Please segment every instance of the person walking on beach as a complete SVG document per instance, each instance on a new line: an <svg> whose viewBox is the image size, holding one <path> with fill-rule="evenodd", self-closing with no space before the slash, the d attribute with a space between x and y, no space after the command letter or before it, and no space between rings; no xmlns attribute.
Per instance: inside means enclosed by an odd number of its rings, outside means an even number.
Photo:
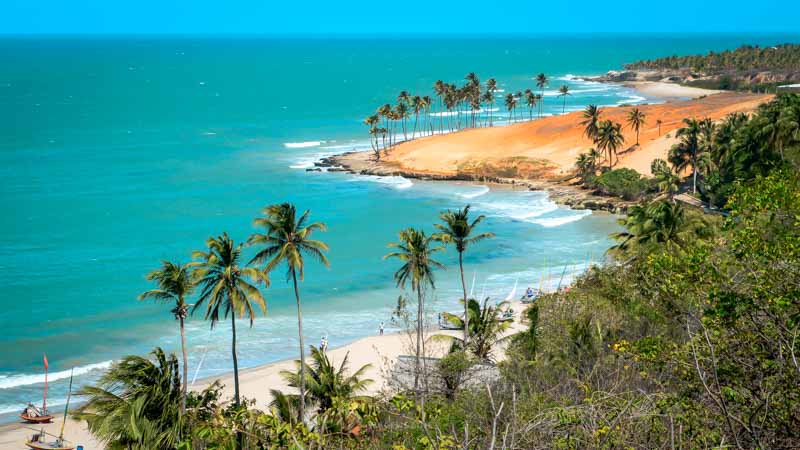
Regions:
<svg viewBox="0 0 800 450"><path fill-rule="evenodd" d="M384 329L385 325L384 321L381 321L380 324L379 328L379 332L380 336L383 336L384 334Z"/></svg>

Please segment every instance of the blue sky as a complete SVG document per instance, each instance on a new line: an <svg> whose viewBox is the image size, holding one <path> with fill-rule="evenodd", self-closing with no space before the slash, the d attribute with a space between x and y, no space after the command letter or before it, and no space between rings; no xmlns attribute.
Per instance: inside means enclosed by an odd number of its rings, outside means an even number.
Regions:
<svg viewBox="0 0 800 450"><path fill-rule="evenodd" d="M800 28L800 0L761 0L754 2L739 0L689 0L666 2L646 0L632 1L575 0L567 1L516 0L500 1L474 0L449 1L435 0L403 0L398 2L353 0L5 0L0 2L0 33L12 34L31 33L62 34L108 33L247 34L326 34L424 33L462 34L470 33L633 32L797 32Z"/></svg>

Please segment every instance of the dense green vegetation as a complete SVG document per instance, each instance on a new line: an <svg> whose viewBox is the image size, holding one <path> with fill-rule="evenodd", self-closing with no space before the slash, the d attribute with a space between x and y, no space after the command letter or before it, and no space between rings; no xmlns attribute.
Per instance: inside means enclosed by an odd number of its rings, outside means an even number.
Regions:
<svg viewBox="0 0 800 450"><path fill-rule="evenodd" d="M763 47L745 45L731 51L711 52L705 55L673 56L665 57L652 60L642 60L626 65L625 68L630 70L645 69L661 70L666 69L688 69L709 74L718 73L726 71L779 70L796 71L800 68L800 44L784 44L771 47Z"/></svg>
<svg viewBox="0 0 800 450"><path fill-rule="evenodd" d="M181 408L182 388L177 359L156 348L151 359L130 356L116 363L97 385L83 390L90 400L75 414L112 448L151 449L383 448L390 449L469 449L696 448L780 449L800 447L800 179L798 168L800 95L785 95L761 107L753 117L734 115L719 124L688 120L670 160L693 173L681 188L710 199L728 215L710 214L674 201L677 174L666 160L652 163L660 196L646 199L629 211L605 265L593 266L570 287L540 296L524 313L527 329L506 339L505 357L493 367L494 376L477 382L469 377L471 368L496 362L503 326L489 301L467 300L468 321L450 315L445 319L468 330L467 338L452 337L451 353L440 360L432 373L415 370L418 388L395 389L373 397L363 397L363 368L351 372L344 361L337 366L313 346L311 360L285 375L295 388L303 385L310 411L300 415L300 397L295 393L273 392L271 410L259 411L251 401L232 402L221 398L218 384L187 396L185 413ZM394 277L399 284L412 287L420 309L407 315L415 332L422 321L421 305L435 290L433 254L453 238L404 229L390 258L401 263ZM236 245L223 246L225 234L201 261L200 274L213 281L214 267L235 267L224 255L235 254ZM241 290L219 295L219 301L234 301L232 313L245 314L244 283ZM454 230L470 224L467 209L446 218L441 228ZM614 169L595 177L618 183L639 179L637 175ZM449 235L474 236L464 230ZM402 300L397 311L406 311Z"/></svg>
<svg viewBox="0 0 800 450"><path fill-rule="evenodd" d="M672 56L649 60L638 61L624 66L629 70L690 71L701 74L703 78L686 80L685 85L708 89L733 90L742 90L758 92L775 92L777 86L800 81L800 44L784 44L771 47L743 46L732 51L710 52L704 55Z"/></svg>

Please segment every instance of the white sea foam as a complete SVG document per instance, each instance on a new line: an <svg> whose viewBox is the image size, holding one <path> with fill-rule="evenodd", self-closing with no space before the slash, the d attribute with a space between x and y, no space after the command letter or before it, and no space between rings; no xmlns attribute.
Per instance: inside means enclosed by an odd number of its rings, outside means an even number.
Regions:
<svg viewBox="0 0 800 450"><path fill-rule="evenodd" d="M22 386L44 383L45 379L44 373L38 374L24 374L5 376L0 376L0 389L7 389ZM76 367L73 372L75 376L83 375L96 370L104 370L110 367L112 360L103 362ZM71 370L65 370L48 374L48 381L51 382L63 379L69 378L71 374Z"/></svg>
<svg viewBox="0 0 800 450"><path fill-rule="evenodd" d="M543 218L539 218L532 220L532 222L547 228L557 227L580 220L586 216L591 215L591 211L585 210L575 211L571 214L566 216L551 217Z"/></svg>
<svg viewBox="0 0 800 450"><path fill-rule="evenodd" d="M490 190L489 186L482 185L477 187L479 188L474 191L463 193L457 193L458 197L469 199L476 198L487 194Z"/></svg>
<svg viewBox="0 0 800 450"><path fill-rule="evenodd" d="M317 147L326 142L324 141L308 141L304 142L290 142L282 144L287 148L300 148Z"/></svg>
<svg viewBox="0 0 800 450"><path fill-rule="evenodd" d="M412 181L401 176L376 176L368 175L366 176L359 176L351 180L354 181L369 181L385 185L400 190L407 189L413 186L413 182Z"/></svg>
<svg viewBox="0 0 800 450"><path fill-rule="evenodd" d="M437 117L442 116L446 117L447 116L454 116L458 114L458 112L456 111L442 111L444 112L440 112L432 113L429 115Z"/></svg>

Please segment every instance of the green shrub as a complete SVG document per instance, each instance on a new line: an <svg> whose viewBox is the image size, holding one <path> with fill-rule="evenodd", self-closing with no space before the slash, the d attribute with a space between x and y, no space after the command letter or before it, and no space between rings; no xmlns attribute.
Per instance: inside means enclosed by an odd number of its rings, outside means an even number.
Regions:
<svg viewBox="0 0 800 450"><path fill-rule="evenodd" d="M651 189L651 182L636 171L628 168L621 168L612 170L592 179L591 183L600 191L606 195L611 195L621 197L626 200L635 200L641 198L645 193Z"/></svg>

